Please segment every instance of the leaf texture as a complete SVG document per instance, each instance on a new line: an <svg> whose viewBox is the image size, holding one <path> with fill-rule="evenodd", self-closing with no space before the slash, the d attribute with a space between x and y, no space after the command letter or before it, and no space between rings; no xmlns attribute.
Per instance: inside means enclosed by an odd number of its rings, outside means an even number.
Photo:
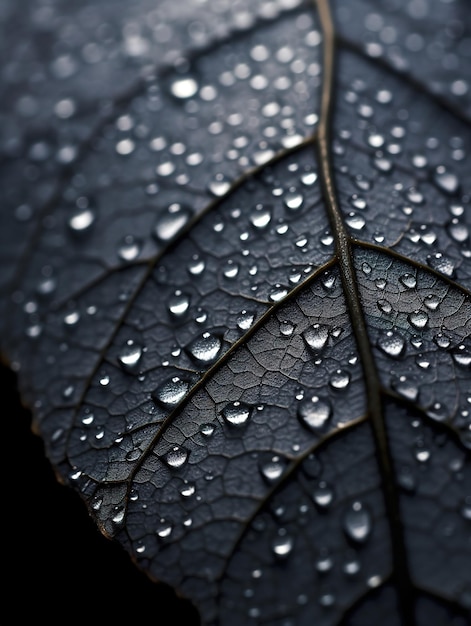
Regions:
<svg viewBox="0 0 471 626"><path fill-rule="evenodd" d="M465 1L341 0L250 2L114 3L103 1L78 6L29 4L25 20L13 2L5 2L1 18L5 33L4 103L2 245L2 353L18 374L21 391L58 477L78 491L101 531L122 545L151 580L167 582L195 604L205 625L387 625L467 624L471 607L470 493L471 281L470 72L471 10Z"/></svg>

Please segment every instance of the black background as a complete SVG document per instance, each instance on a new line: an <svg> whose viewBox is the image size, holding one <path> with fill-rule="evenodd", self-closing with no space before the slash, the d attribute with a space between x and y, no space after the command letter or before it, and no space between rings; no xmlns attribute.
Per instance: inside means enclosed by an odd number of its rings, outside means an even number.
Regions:
<svg viewBox="0 0 471 626"><path fill-rule="evenodd" d="M41 439L31 432L31 413L21 405L16 383L16 377L5 365L0 365L0 383L2 396L4 432L3 449L9 451L2 492L4 519L2 571L8 581L3 586L2 611L4 624L19 623L21 618L44 619L48 624L73 622L120 624L141 619L158 626L199 626L200 622L196 611L190 603L181 599L166 585L154 583L134 565L126 552L117 544L107 539L99 532L78 495L58 482L46 457Z"/></svg>

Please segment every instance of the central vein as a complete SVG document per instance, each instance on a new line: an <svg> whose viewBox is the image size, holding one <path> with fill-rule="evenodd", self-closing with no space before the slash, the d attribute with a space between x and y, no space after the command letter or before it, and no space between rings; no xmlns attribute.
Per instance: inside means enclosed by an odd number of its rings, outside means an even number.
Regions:
<svg viewBox="0 0 471 626"><path fill-rule="evenodd" d="M333 97L334 57L335 49L334 30L328 0L317 0L316 4L323 32L324 44L323 70L324 74L317 148L321 175L327 210L333 233L344 294L351 319L365 378L368 413L371 423L384 490L386 507L392 539L394 578L398 592L404 626L411 626L415 625L414 610L414 594L409 572L408 561L400 515L398 494L384 416L380 382L369 339L363 310L360 300L353 260L351 240L346 230L335 189L329 147L330 115Z"/></svg>

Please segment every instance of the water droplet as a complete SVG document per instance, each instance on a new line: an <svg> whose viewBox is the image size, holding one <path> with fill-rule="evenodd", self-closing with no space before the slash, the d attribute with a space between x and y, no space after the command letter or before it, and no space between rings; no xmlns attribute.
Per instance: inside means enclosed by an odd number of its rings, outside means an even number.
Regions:
<svg viewBox="0 0 471 626"><path fill-rule="evenodd" d="M237 263L231 259L229 259L226 264L223 268L223 274L225 278L232 279L236 277L237 277L240 268L238 263Z"/></svg>
<svg viewBox="0 0 471 626"><path fill-rule="evenodd" d="M380 335L378 339L377 345L386 355L391 357L396 358L400 357L404 352L406 347L406 343L403 337L398 333L394 331L388 331Z"/></svg>
<svg viewBox="0 0 471 626"><path fill-rule="evenodd" d="M426 260L428 265L433 269L439 272L448 277L453 277L455 269L454 264L452 260L446 257L442 253L438 252L434 254L427 256Z"/></svg>
<svg viewBox="0 0 471 626"><path fill-rule="evenodd" d="M229 191L231 187L231 182L227 177L220 173L218 173L208 185L208 189L212 195L217 197L221 197L225 195Z"/></svg>
<svg viewBox="0 0 471 626"><path fill-rule="evenodd" d="M169 537L171 535L173 528L172 524L171 524L164 519L160 519L156 531L157 536L161 538L162 539Z"/></svg>
<svg viewBox="0 0 471 626"><path fill-rule="evenodd" d="M205 437L210 437L214 434L215 430L215 425L212 423L204 423L206 424L202 424L199 428L199 432Z"/></svg>
<svg viewBox="0 0 471 626"><path fill-rule="evenodd" d="M302 194L295 190L290 190L284 194L283 199L284 203L286 207L292 210L298 210L302 206L304 202L304 198Z"/></svg>
<svg viewBox="0 0 471 626"><path fill-rule="evenodd" d="M266 459L268 460L261 461L259 465L260 471L264 479L270 484L276 482L282 475L285 469L286 465L286 460L276 455Z"/></svg>
<svg viewBox="0 0 471 626"><path fill-rule="evenodd" d="M117 253L118 257L124 261L133 261L139 256L141 245L132 235L126 235L122 240L118 247Z"/></svg>
<svg viewBox="0 0 471 626"><path fill-rule="evenodd" d="M357 574L360 570L361 569L361 565L359 561L355 559L352 558L344 563L343 568L344 573L348 576L353 576Z"/></svg>
<svg viewBox="0 0 471 626"><path fill-rule="evenodd" d="M290 321L284 320L280 323L280 332L283 336L288 337L292 335L294 331L295 327Z"/></svg>
<svg viewBox="0 0 471 626"><path fill-rule="evenodd" d="M361 267L362 271L365 275L367 275L371 274L372 270L372 268L370 264L366 262L363 262Z"/></svg>
<svg viewBox="0 0 471 626"><path fill-rule="evenodd" d="M433 179L438 188L442 191L450 195L456 194L460 186L458 177L453 173L449 171L446 167L441 165L436 168L434 174Z"/></svg>
<svg viewBox="0 0 471 626"><path fill-rule="evenodd" d="M158 402L165 407L174 407L182 400L188 391L190 386L188 382L176 376L174 377L157 388L153 394L153 398Z"/></svg>
<svg viewBox="0 0 471 626"><path fill-rule="evenodd" d="M131 340L127 342L127 343L122 353L118 356L118 360L121 366L125 371L130 372L135 372L142 356L143 350L141 346Z"/></svg>
<svg viewBox="0 0 471 626"><path fill-rule="evenodd" d="M368 510L357 500L346 513L343 520L343 525L344 531L349 538L355 542L360 543L364 543L370 535L372 530L372 519Z"/></svg>
<svg viewBox="0 0 471 626"><path fill-rule="evenodd" d="M197 82L194 78L190 77L178 77L171 83L170 88L171 93L178 99L187 99L191 98L197 94L199 87Z"/></svg>
<svg viewBox="0 0 471 626"><path fill-rule="evenodd" d="M90 229L95 220L95 214L91 209L87 208L76 214L69 219L68 224L70 229L75 232L80 233L85 232Z"/></svg>
<svg viewBox="0 0 471 626"><path fill-rule="evenodd" d="M432 310L436 310L438 307L440 303L440 299L437 295L433 294L430 294L426 296L424 300L424 304L428 309Z"/></svg>
<svg viewBox="0 0 471 626"><path fill-rule="evenodd" d="M191 275L195 276L199 275L204 271L205 267L205 261L198 256L199 255L194 255L188 266L188 270Z"/></svg>
<svg viewBox="0 0 471 626"><path fill-rule="evenodd" d="M224 407L222 411L222 415L225 421L230 424L234 426L241 426L246 424L249 420L252 414L253 408L239 401L234 401Z"/></svg>
<svg viewBox="0 0 471 626"><path fill-rule="evenodd" d="M415 447L414 457L421 463L425 463L429 460L431 455L430 451L420 439L416 444Z"/></svg>
<svg viewBox="0 0 471 626"><path fill-rule="evenodd" d="M253 323L255 318L255 314L249 311L243 310L237 319L237 325L240 330L247 330L251 327Z"/></svg>
<svg viewBox="0 0 471 626"><path fill-rule="evenodd" d="M416 287L417 281L416 277L414 274L408 273L404 273L399 279L400 281L406 288L411 289Z"/></svg>
<svg viewBox="0 0 471 626"><path fill-rule="evenodd" d="M414 381L409 380L406 376L402 376L397 380L393 380L392 385L393 389L400 395L413 402L417 400L419 393L419 389L417 385Z"/></svg>
<svg viewBox="0 0 471 626"><path fill-rule="evenodd" d="M189 456L189 452L185 449L176 445L164 455L164 460L168 466L174 469L181 468L187 461Z"/></svg>
<svg viewBox="0 0 471 626"><path fill-rule="evenodd" d="M469 368L471 364L471 351L467 350L465 345L461 344L453 350L451 354L454 361L458 366Z"/></svg>
<svg viewBox="0 0 471 626"><path fill-rule="evenodd" d="M125 516L125 508L123 507L116 507L114 514L112 517L112 522L116 525L120 525L124 522Z"/></svg>
<svg viewBox="0 0 471 626"><path fill-rule="evenodd" d="M276 537L272 543L272 550L276 557L281 558L285 558L289 555L293 548L294 544L293 538L288 535L284 535L279 537Z"/></svg>
<svg viewBox="0 0 471 626"><path fill-rule="evenodd" d="M453 240L459 243L464 243L469 237L469 230L466 224L458 220L458 218L453 218L447 227L449 233Z"/></svg>
<svg viewBox="0 0 471 626"><path fill-rule="evenodd" d="M176 317L180 317L185 314L188 310L190 305L190 296L184 293L177 289L174 294L170 298L168 303L168 307L171 314Z"/></svg>
<svg viewBox="0 0 471 626"><path fill-rule="evenodd" d="M434 336L434 341L438 347L445 349L449 347L451 343L451 341L449 337L444 334L444 333L441 332Z"/></svg>
<svg viewBox="0 0 471 626"><path fill-rule="evenodd" d="M416 310L408 315L408 320L413 327L417 329L424 329L428 322L429 318L428 314L424 311Z"/></svg>
<svg viewBox="0 0 471 626"><path fill-rule="evenodd" d="M312 172L308 171L304 173L303 173L301 177L301 181L303 185L309 186L314 185L317 180L318 176L316 172Z"/></svg>
<svg viewBox="0 0 471 626"><path fill-rule="evenodd" d="M192 483L185 483L181 489L180 492L182 496L186 498L191 496L195 494L196 489L194 484Z"/></svg>
<svg viewBox="0 0 471 626"><path fill-rule="evenodd" d="M329 271L327 271L322 274L321 279L322 284L324 288L328 291L333 289L335 285L336 281L336 275Z"/></svg>
<svg viewBox="0 0 471 626"><path fill-rule="evenodd" d="M301 423L309 429L315 431L320 429L324 426L331 416L332 412L332 407L328 399L321 399L317 396L313 396L309 399L306 399L301 401L298 407L298 417Z"/></svg>
<svg viewBox="0 0 471 626"><path fill-rule="evenodd" d="M347 388L350 382L351 376L349 372L345 370L338 369L330 376L329 383L332 388L339 390L343 390Z"/></svg>
<svg viewBox="0 0 471 626"><path fill-rule="evenodd" d="M354 230L361 230L365 227L366 221L364 217L354 212L350 212L345 219L345 222Z"/></svg>
<svg viewBox="0 0 471 626"><path fill-rule="evenodd" d="M261 229L265 228L270 222L272 217L270 209L265 207L261 204L257 204L252 210L250 214L250 220L254 227Z"/></svg>
<svg viewBox="0 0 471 626"><path fill-rule="evenodd" d="M316 323L303 332L302 335L307 345L316 353L320 352L326 345L328 340L329 334L329 327L318 323Z"/></svg>
<svg viewBox="0 0 471 626"><path fill-rule="evenodd" d="M184 227L188 222L192 212L187 208L178 203L175 203L170 205L165 213L159 217L154 227L154 236L160 241L167 242L173 239Z"/></svg>
<svg viewBox="0 0 471 626"><path fill-rule="evenodd" d="M388 301L384 299L381 299L377 301L377 305L380 311L385 312L383 313L390 314L392 311L392 305Z"/></svg>
<svg viewBox="0 0 471 626"><path fill-rule="evenodd" d="M312 494L313 500L318 507L325 509L330 506L334 499L334 492L332 488L329 484L324 481L320 481Z"/></svg>
<svg viewBox="0 0 471 626"><path fill-rule="evenodd" d="M277 302L281 300L287 295L288 291L289 290L283 287L279 284L277 284L271 291L269 295L269 299L274 302Z"/></svg>
<svg viewBox="0 0 471 626"><path fill-rule="evenodd" d="M222 342L219 336L210 333L206 331L201 335L195 339L188 345L187 350L190 356L197 362L201 364L208 364L214 361L218 356L222 348Z"/></svg>

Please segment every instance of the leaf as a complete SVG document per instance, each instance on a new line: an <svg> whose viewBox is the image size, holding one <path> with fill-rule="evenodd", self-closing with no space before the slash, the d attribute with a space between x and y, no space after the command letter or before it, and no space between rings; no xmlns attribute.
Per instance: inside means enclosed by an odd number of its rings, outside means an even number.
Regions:
<svg viewBox="0 0 471 626"><path fill-rule="evenodd" d="M471 284L469 145L470 141L469 50L471 15L465 2L304 2L281 0L270 3L185 3L186 12L171 3L95 4L80 8L42 7L21 18L12 2L3 8L3 22L15 24L16 34L6 33L5 163L3 353L17 373L21 391L57 475L79 493L101 531L121 544L149 579L168 583L197 606L204 624L370 624L381 620L389 624L465 624L470 605L469 484Z"/></svg>

